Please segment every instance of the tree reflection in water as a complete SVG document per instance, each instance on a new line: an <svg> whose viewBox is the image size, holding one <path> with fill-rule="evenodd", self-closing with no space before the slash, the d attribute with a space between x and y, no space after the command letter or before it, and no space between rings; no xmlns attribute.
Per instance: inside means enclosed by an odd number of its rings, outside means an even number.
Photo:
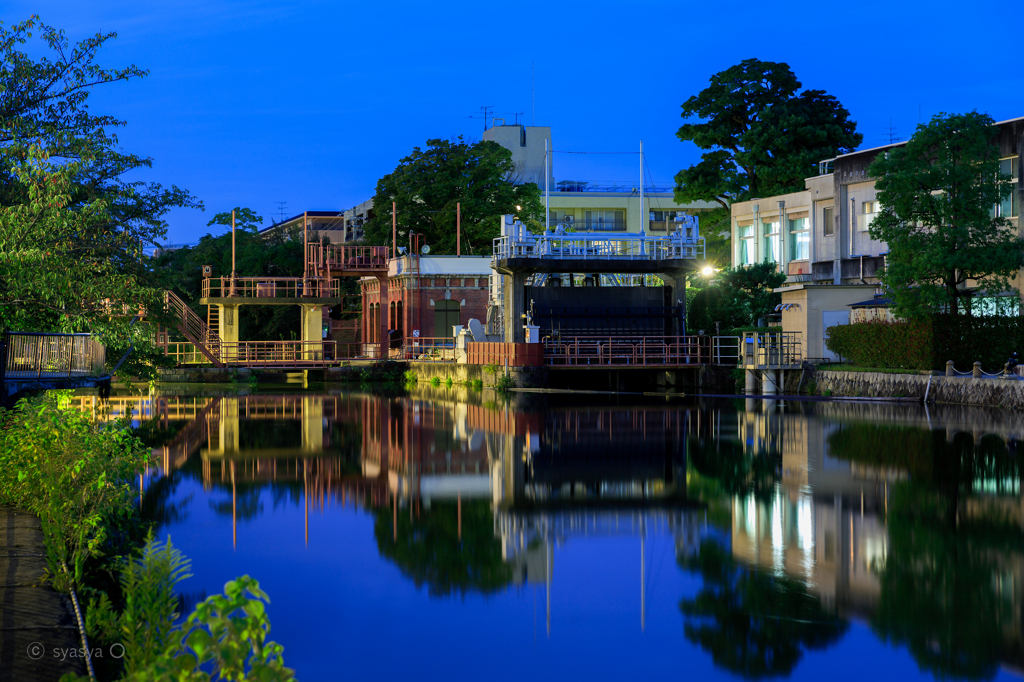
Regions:
<svg viewBox="0 0 1024 682"><path fill-rule="evenodd" d="M411 519L408 511L400 510L397 516L397 541L394 523L396 517L392 507L378 507L373 510L375 518L374 532L380 554L395 563L404 575L413 580L418 587L426 585L431 596L445 596L454 592L464 595L468 592L492 593L504 588L512 579L512 567L503 561L500 542L495 536L493 514L488 500L462 501L460 536L457 502L434 502L429 509L423 509Z"/></svg>
<svg viewBox="0 0 1024 682"><path fill-rule="evenodd" d="M848 628L847 623L825 612L818 597L810 594L802 582L737 563L726 548L716 540L708 539L702 542L698 553L691 557L680 557L680 567L701 574L704 584L694 599L682 599L680 609L686 617L684 631L687 639L709 652L716 665L751 679L791 674L806 650L823 649L837 642Z"/></svg>
<svg viewBox="0 0 1024 682"><path fill-rule="evenodd" d="M1014 572L1020 574L1024 556L1024 532L1003 514L999 499L1020 506L1021 458L1016 444L991 435L976 440L970 433L957 433L950 440L944 431L857 424L832 435L829 442L833 455L859 462L906 468L911 478L893 488L888 521L889 550L881 576L881 596L871 627L886 640L907 646L921 668L941 676L986 680L995 676L1003 659L1019 665L1023 657L1013 597Z"/></svg>

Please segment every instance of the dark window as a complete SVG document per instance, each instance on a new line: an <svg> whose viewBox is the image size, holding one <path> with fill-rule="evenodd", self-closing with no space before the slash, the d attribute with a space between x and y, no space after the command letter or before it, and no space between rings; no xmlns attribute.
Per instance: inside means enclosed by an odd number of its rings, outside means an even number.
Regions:
<svg viewBox="0 0 1024 682"><path fill-rule="evenodd" d="M435 301L435 318L434 337L447 337L449 338L454 336L453 326L461 324L460 319L460 312L461 306L458 301L450 300Z"/></svg>
<svg viewBox="0 0 1024 682"><path fill-rule="evenodd" d="M823 209L823 236L833 236L835 227L834 222L834 218L833 207L827 207Z"/></svg>

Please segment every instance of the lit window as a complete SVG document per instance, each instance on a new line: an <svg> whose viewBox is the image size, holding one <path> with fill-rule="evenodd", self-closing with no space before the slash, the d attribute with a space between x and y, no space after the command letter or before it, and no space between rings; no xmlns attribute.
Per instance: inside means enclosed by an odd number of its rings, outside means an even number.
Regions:
<svg viewBox="0 0 1024 682"><path fill-rule="evenodd" d="M755 237L753 224L742 226L738 226L737 230L739 238L739 248L738 261L740 265L753 265L755 262Z"/></svg>
<svg viewBox="0 0 1024 682"><path fill-rule="evenodd" d="M771 222L763 222L764 244L764 252L766 260L777 263L780 262L780 224L778 220Z"/></svg>
<svg viewBox="0 0 1024 682"><path fill-rule="evenodd" d="M1010 176L1011 180L1012 191L1009 195L1002 199L995 212L997 216L1006 218L1019 216L1019 192L1020 186L1018 172L1018 157L1012 157L1000 160L1000 174L1003 176Z"/></svg>
<svg viewBox="0 0 1024 682"><path fill-rule="evenodd" d="M808 218L789 219L789 227L791 238L791 260L809 260L809 222Z"/></svg>

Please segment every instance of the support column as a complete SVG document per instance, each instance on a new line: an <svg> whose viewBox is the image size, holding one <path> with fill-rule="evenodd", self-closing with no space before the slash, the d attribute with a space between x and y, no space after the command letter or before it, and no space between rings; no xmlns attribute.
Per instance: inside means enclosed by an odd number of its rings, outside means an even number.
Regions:
<svg viewBox="0 0 1024 682"><path fill-rule="evenodd" d="M745 388L744 393L748 395L752 395L757 393L757 370L747 369L744 371L745 377Z"/></svg>
<svg viewBox="0 0 1024 682"><path fill-rule="evenodd" d="M322 343L322 306L305 304L300 304L301 328L301 339L303 341L302 360L319 360L323 358Z"/></svg>
<svg viewBox="0 0 1024 682"><path fill-rule="evenodd" d="M515 272L510 275L505 275L504 280L505 285L504 298L504 314L505 342L525 343L525 331L523 327L524 322L522 315L526 312L525 295L524 291L526 276L524 272Z"/></svg>
<svg viewBox="0 0 1024 682"><path fill-rule="evenodd" d="M322 453L324 449L323 438L323 396L302 396L302 453Z"/></svg>
<svg viewBox="0 0 1024 682"><path fill-rule="evenodd" d="M763 374L762 393L765 395L776 395L779 393L778 386L778 370L763 370Z"/></svg>
<svg viewBox="0 0 1024 682"><path fill-rule="evenodd" d="M685 321L686 317L686 295L685 291L686 281L686 271L676 271L674 272L656 273L664 282L669 291L667 306L680 308L680 314L678 319L675 323L675 329L666 331L668 335L672 336L676 335L681 336L687 333Z"/></svg>
<svg viewBox="0 0 1024 682"><path fill-rule="evenodd" d="M239 353L236 345L239 341L239 314L240 304L217 304L219 308L219 317L217 334L223 344L232 344L221 348L221 359L227 361L237 360Z"/></svg>

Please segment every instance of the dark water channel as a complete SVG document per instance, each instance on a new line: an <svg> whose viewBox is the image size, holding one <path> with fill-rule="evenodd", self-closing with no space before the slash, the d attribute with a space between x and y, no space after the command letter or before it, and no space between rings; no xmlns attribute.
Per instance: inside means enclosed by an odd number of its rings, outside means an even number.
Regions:
<svg viewBox="0 0 1024 682"><path fill-rule="evenodd" d="M112 404L139 411L140 427L162 463L145 480L144 507L192 560L195 576L182 585L191 601L221 590L224 582L245 572L257 578L271 597L272 634L301 680L522 679L851 679L1019 679L1024 668L1024 504L1021 490L1024 416L1014 413L890 404L753 402L520 395L509 404L491 394L439 389L391 396L360 392L161 397Z"/></svg>

